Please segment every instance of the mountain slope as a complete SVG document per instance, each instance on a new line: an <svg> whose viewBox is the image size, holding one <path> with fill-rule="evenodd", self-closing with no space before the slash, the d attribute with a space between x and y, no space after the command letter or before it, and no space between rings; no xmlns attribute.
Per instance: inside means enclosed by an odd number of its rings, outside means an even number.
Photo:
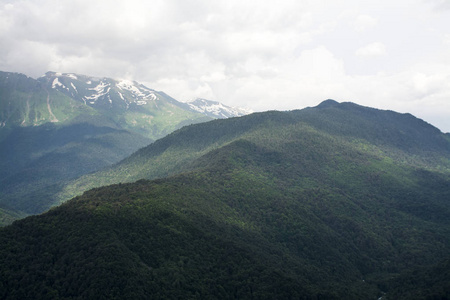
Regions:
<svg viewBox="0 0 450 300"><path fill-rule="evenodd" d="M144 298L165 299L188 298L303 299L400 299L445 297L446 281L434 276L439 264L447 262L450 257L450 200L449 142L446 137L424 122L406 115L360 107L354 104L328 102L313 108L290 112L268 112L240 118L221 120L186 127L144 148L117 166L124 175L125 168L149 160L148 169L165 166L162 155L186 155L178 159L178 169L158 171L173 174L168 178L95 188L43 215L26 218L0 230L0 256L1 298L12 299L52 295L64 298ZM410 295L410 274L415 274L417 294ZM383 130L385 135L367 134L369 130ZM409 147L398 144L399 133ZM180 174L182 164L185 172Z"/></svg>
<svg viewBox="0 0 450 300"><path fill-rule="evenodd" d="M156 92L135 82L117 81L108 78L98 79L82 75L50 73L36 80L19 73L0 72L0 209L0 219L11 220L11 216L40 213L48 209L53 203L50 199L65 181L95 171L119 161L138 149L184 125L204 121L210 119L161 92ZM8 211L8 217L1 217Z"/></svg>
<svg viewBox="0 0 450 300"><path fill-rule="evenodd" d="M41 125L47 123L56 123L69 121L82 114L90 115L95 114L94 110L79 103L75 100L56 91L47 89L39 82L22 74L5 72L0 72L0 126L1 130L0 139L5 136L6 129L18 126L24 127Z"/></svg>
<svg viewBox="0 0 450 300"><path fill-rule="evenodd" d="M4 139L0 148L0 155L2 156L0 178L0 187L1 206L14 209L28 214L39 213L44 211L51 207L52 203L47 200L51 195L59 190L59 185L65 181L97 170L114 163L134 152L136 148L146 146L151 141L139 135L130 132L109 127L99 127L85 123L60 126L50 124L29 128L14 128L8 137Z"/></svg>
<svg viewBox="0 0 450 300"><path fill-rule="evenodd" d="M66 200L89 188L122 182L132 182L143 178L150 179L172 175L191 168L190 162L195 159L218 147L225 145L239 138L244 138L256 130L272 129L273 125L282 126L289 125L296 129L291 132L282 128L279 138L270 133L266 133L275 139L284 138L296 138L295 132L302 126L312 131L323 132L350 143L360 151L370 153L380 158L436 170L449 171L450 161L450 139L433 126L408 114L400 114L390 111L384 111L360 106L350 103L338 103L329 99L317 107L288 112L276 112L258 113L236 119L220 120L183 128L158 141L138 151L118 164L95 174L88 175L69 183L55 199L56 202Z"/></svg>
<svg viewBox="0 0 450 300"><path fill-rule="evenodd" d="M204 115L192 111L186 104L179 102L162 92L158 92L134 81L124 80L116 80L109 78L98 78L70 73L63 73L47 72L46 75L38 79L41 82L49 89L58 91L63 94L98 111L112 119L123 128L141 134L146 137L154 140L164 136L174 130L184 125L209 120Z"/></svg>

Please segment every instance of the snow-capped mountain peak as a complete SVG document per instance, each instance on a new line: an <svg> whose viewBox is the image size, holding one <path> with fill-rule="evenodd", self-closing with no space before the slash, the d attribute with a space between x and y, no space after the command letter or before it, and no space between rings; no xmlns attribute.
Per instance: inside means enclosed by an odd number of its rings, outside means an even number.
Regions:
<svg viewBox="0 0 450 300"><path fill-rule="evenodd" d="M71 73L48 72L38 80L44 83L50 88L58 91L93 108L123 110L144 111L148 112L159 109L165 106L170 114L170 107L176 106L183 109L197 112L212 118L225 118L242 116L253 112L250 110L228 106L216 101L198 98L186 103L179 102L164 93L153 90L135 81L125 79L117 80L105 77L101 78Z"/></svg>
<svg viewBox="0 0 450 300"><path fill-rule="evenodd" d="M148 88L134 81L126 80L122 80L118 82L117 81L116 86L121 90L125 90L130 92L133 98L138 99L136 104L141 105L146 104L147 100L154 101L158 99L156 95L154 90Z"/></svg>
<svg viewBox="0 0 450 300"><path fill-rule="evenodd" d="M90 106L110 108L115 107L121 107L128 110L132 106L140 106L148 104L150 102L159 100L159 96L157 92L142 85L134 81L126 80L116 80L109 78L100 78L92 77L70 73L47 72L40 80L45 80L50 84L52 89L55 89Z"/></svg>
<svg viewBox="0 0 450 300"><path fill-rule="evenodd" d="M198 98L186 103L193 110L207 115L214 118L223 118L236 117L246 115L252 113L252 111L247 109L232 107L223 104L217 101L214 101L201 98Z"/></svg>

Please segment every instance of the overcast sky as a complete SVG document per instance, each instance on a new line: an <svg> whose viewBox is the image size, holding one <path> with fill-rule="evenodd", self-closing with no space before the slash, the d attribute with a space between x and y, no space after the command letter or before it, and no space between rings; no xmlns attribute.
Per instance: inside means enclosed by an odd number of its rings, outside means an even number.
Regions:
<svg viewBox="0 0 450 300"><path fill-rule="evenodd" d="M331 98L340 102L349 101L372 107L412 113L446 132L450 132L450 0L328 0L262 0L258 1L240 0L121 0L76 0L70 1L48 0L0 0L0 70L18 72L36 78L48 71L71 72L88 75L135 80L151 88L163 91L182 102L198 97L220 101L229 105L249 108L255 111L298 109L319 104L323 100Z"/></svg>

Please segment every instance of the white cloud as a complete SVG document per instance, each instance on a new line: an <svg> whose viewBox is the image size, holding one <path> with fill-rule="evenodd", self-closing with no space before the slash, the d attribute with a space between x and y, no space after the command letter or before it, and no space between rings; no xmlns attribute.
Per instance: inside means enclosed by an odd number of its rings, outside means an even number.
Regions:
<svg viewBox="0 0 450 300"><path fill-rule="evenodd" d="M378 42L374 42L374 43L369 44L356 50L355 54L358 56L363 57L374 57L386 55L386 46L382 43Z"/></svg>
<svg viewBox="0 0 450 300"><path fill-rule="evenodd" d="M427 0L427 2L431 2L435 6L435 10L437 11L444 10L449 10L450 8L450 1L446 0Z"/></svg>
<svg viewBox="0 0 450 300"><path fill-rule="evenodd" d="M443 113L450 115L449 90L450 58L449 54L450 18L448 10L433 11L434 6L445 7L445 2L436 0L362 1L355 0L339 1L323 0L319 1L275 0L260 1L224 0L209 1L197 0L128 0L77 0L69 1L47 0L0 0L0 70L15 71L37 77L50 70L137 80L155 89L162 90L179 100L203 97L257 110L276 109L292 109L315 105L327 98L406 112L428 112L429 120L443 120ZM445 130L450 131L449 123Z"/></svg>
<svg viewBox="0 0 450 300"><path fill-rule="evenodd" d="M355 20L353 25L354 25L355 30L358 32L363 32L370 28L372 28L376 26L378 22L379 21L375 18L371 16L367 15L363 14L365 15L358 15Z"/></svg>

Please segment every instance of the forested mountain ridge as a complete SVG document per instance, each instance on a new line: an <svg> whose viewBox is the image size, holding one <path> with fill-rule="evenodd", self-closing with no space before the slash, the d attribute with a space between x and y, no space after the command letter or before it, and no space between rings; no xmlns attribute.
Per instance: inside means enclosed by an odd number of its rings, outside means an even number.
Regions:
<svg viewBox="0 0 450 300"><path fill-rule="evenodd" d="M288 125L309 127L313 130L330 135L345 141L363 152L367 152L402 163L438 170L449 171L450 167L450 139L436 128L429 124L409 114L401 114L391 111L385 111L361 106L351 103L339 103L333 100L328 100L315 107L285 112L274 111L254 114L234 119L222 120L185 127L150 145L138 151L118 164L94 174L90 174L80 178L66 185L55 201L63 201L72 197L89 188L122 182L130 182L144 178L151 179L175 174L183 170L189 170L193 160L216 148L224 145L234 140L251 135L253 131L270 129L274 126L281 126ZM289 139L286 133L289 129L283 129L282 135Z"/></svg>
<svg viewBox="0 0 450 300"><path fill-rule="evenodd" d="M0 257L1 297L5 299L42 298L90 298L175 299L179 298L258 299L439 299L449 298L450 290L445 269L450 258L450 184L449 139L430 125L410 115L362 107L355 104L327 101L318 106L298 111L257 113L244 117L213 121L185 127L143 148L102 175L113 181L147 162L128 178L144 176L161 178L92 189L45 214L26 218L0 230Z"/></svg>

